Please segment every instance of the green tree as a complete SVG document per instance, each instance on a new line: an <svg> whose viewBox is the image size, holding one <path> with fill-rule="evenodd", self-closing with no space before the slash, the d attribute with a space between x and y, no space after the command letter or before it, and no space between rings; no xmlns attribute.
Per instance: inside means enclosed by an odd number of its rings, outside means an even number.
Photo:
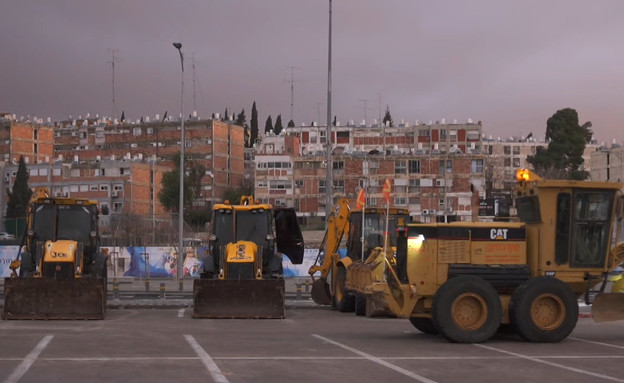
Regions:
<svg viewBox="0 0 624 383"><path fill-rule="evenodd" d="M224 115L223 115L221 120L224 121L228 121L229 119L229 114L227 106L224 113Z"/></svg>
<svg viewBox="0 0 624 383"><path fill-rule="evenodd" d="M6 218L14 219L17 218L23 218L27 216L27 209L32 193L32 191L28 185L28 179L29 177L23 156L20 156L18 168L12 190L8 194L8 198L6 213Z"/></svg>
<svg viewBox="0 0 624 383"><path fill-rule="evenodd" d="M265 123L265 127L264 131L266 135L267 134L272 130L273 130L273 126L272 119L271 115L269 115Z"/></svg>
<svg viewBox="0 0 624 383"><path fill-rule="evenodd" d="M282 123L282 119L281 114L279 114L276 119L274 129L274 133L277 135L279 135L283 128Z"/></svg>
<svg viewBox="0 0 624 383"><path fill-rule="evenodd" d="M383 121L384 124L388 123L388 126L393 127L393 120L390 113L389 106L387 105Z"/></svg>
<svg viewBox="0 0 624 383"><path fill-rule="evenodd" d="M161 182L162 188L158 194L158 197L161 204L167 211L175 212L179 212L179 200L180 160L180 151L172 157L172 159L175 165L175 169L164 173ZM191 183L188 175L185 175L183 180L184 184L184 206L186 207L191 204L195 192L191 186ZM185 167L187 167L186 159L185 155Z"/></svg>
<svg viewBox="0 0 624 383"><path fill-rule="evenodd" d="M337 124L337 116L335 115L333 120L332 122L332 126L336 126Z"/></svg>
<svg viewBox="0 0 624 383"><path fill-rule="evenodd" d="M249 147L253 147L258 137L258 113L256 107L256 102L254 101L252 108L250 124L250 139L248 148Z"/></svg>
<svg viewBox="0 0 624 383"><path fill-rule="evenodd" d="M527 162L532 165L537 174L545 178L556 179L586 180L589 173L581 168L584 162L583 155L586 145L592 140L591 121L579 126L577 110L566 108L557 111L553 116L548 119L545 138L548 143L548 148L538 147L535 154L527 157Z"/></svg>
<svg viewBox="0 0 624 383"><path fill-rule="evenodd" d="M224 200L228 200L232 204L239 204L240 202L241 197L245 195L253 195L253 190L249 189L227 189L224 194Z"/></svg>
<svg viewBox="0 0 624 383"><path fill-rule="evenodd" d="M288 123L287 126L288 128L292 128L295 127L295 123L294 120L291 119Z"/></svg>

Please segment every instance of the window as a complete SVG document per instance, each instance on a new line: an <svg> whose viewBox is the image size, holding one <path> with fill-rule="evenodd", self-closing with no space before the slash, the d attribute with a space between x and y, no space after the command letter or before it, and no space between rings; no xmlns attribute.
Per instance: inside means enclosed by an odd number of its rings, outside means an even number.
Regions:
<svg viewBox="0 0 624 383"><path fill-rule="evenodd" d="M52 170L53 177L54 176L60 176L61 174L61 170L60 168L56 168Z"/></svg>
<svg viewBox="0 0 624 383"><path fill-rule="evenodd" d="M480 134L478 130L468 130L467 133L467 140L470 141L478 141L480 137Z"/></svg>
<svg viewBox="0 0 624 383"><path fill-rule="evenodd" d="M397 193L401 193L402 194L406 192L407 190L407 186L403 185L395 185L395 190L393 190Z"/></svg>
<svg viewBox="0 0 624 383"><path fill-rule="evenodd" d="M504 166L506 167L510 167L511 165L511 158L504 158Z"/></svg>
<svg viewBox="0 0 624 383"><path fill-rule="evenodd" d="M505 155L510 155L511 153L511 147L506 145L506 146L503 147L503 151Z"/></svg>
<svg viewBox="0 0 624 383"><path fill-rule="evenodd" d="M419 129L418 132L418 136L421 137L430 137L430 130L428 129Z"/></svg>
<svg viewBox="0 0 624 383"><path fill-rule="evenodd" d="M149 135L153 134L153 129L152 127L148 127L147 129L146 127L146 134L150 134Z"/></svg>
<svg viewBox="0 0 624 383"><path fill-rule="evenodd" d="M477 159L471 161L471 173L483 173L483 168L484 162L483 164L483 159Z"/></svg>
<svg viewBox="0 0 624 383"><path fill-rule="evenodd" d="M39 175L42 176L47 176L48 174L48 169L42 168L44 169L39 169Z"/></svg>
<svg viewBox="0 0 624 383"><path fill-rule="evenodd" d="M520 166L520 158L513 158L513 167L515 168L519 168Z"/></svg>
<svg viewBox="0 0 624 383"><path fill-rule="evenodd" d="M332 164L332 168L333 170L337 170L344 169L344 162L342 161L334 161Z"/></svg>
<svg viewBox="0 0 624 383"><path fill-rule="evenodd" d="M300 188L304 186L304 181L302 180L295 180L295 186L296 188Z"/></svg>
<svg viewBox="0 0 624 383"><path fill-rule="evenodd" d="M98 185L90 185L89 190L92 191L98 191Z"/></svg>
<svg viewBox="0 0 624 383"><path fill-rule="evenodd" d="M141 134L141 128L139 127L134 127L133 130L133 135L136 136L140 136Z"/></svg>
<svg viewBox="0 0 624 383"><path fill-rule="evenodd" d="M332 180L333 187L333 191L339 193L344 193L344 180Z"/></svg>
<svg viewBox="0 0 624 383"><path fill-rule="evenodd" d="M520 146L513 146L512 151L514 156L515 155L519 155L520 153Z"/></svg>
<svg viewBox="0 0 624 383"><path fill-rule="evenodd" d="M100 191L108 191L109 188L108 185L102 184L100 186Z"/></svg>
<svg viewBox="0 0 624 383"><path fill-rule="evenodd" d="M409 186L408 191L411 193L420 191L420 179L410 179L409 182Z"/></svg>
<svg viewBox="0 0 624 383"><path fill-rule="evenodd" d="M260 188L267 188L267 181L265 180L258 180L256 183L257 186L255 187Z"/></svg>
<svg viewBox="0 0 624 383"><path fill-rule="evenodd" d="M409 160L409 173L412 174L419 174L421 171L421 165L420 160Z"/></svg>
<svg viewBox="0 0 624 383"><path fill-rule="evenodd" d="M457 130L450 130L449 133L450 141L455 142L457 141Z"/></svg>
<svg viewBox="0 0 624 383"><path fill-rule="evenodd" d="M439 160L439 173L444 173L444 172L446 168L446 173L452 173L452 160Z"/></svg>
<svg viewBox="0 0 624 383"><path fill-rule="evenodd" d="M292 188L292 182L289 180L270 180L269 183L269 189L277 190L290 189Z"/></svg>
<svg viewBox="0 0 624 383"><path fill-rule="evenodd" d="M399 160L395 161L395 174L406 174L406 161L404 160Z"/></svg>
<svg viewBox="0 0 624 383"><path fill-rule="evenodd" d="M339 138L349 138L349 131L338 131L340 132L336 132L336 137Z"/></svg>
<svg viewBox="0 0 624 383"><path fill-rule="evenodd" d="M440 141L448 139L447 138L447 133L446 129L440 129Z"/></svg>
<svg viewBox="0 0 624 383"><path fill-rule="evenodd" d="M319 193L325 193L326 191L326 187L325 180L320 180L319 179L318 184Z"/></svg>
<svg viewBox="0 0 624 383"><path fill-rule="evenodd" d="M38 169L30 169L29 174L29 176L38 176L39 174Z"/></svg>
<svg viewBox="0 0 624 383"><path fill-rule="evenodd" d="M410 205L420 205L421 202L420 197L409 197L409 199L408 200Z"/></svg>
<svg viewBox="0 0 624 383"><path fill-rule="evenodd" d="M113 205L112 211L115 212L121 212L123 209L123 203L121 202L114 202Z"/></svg>
<svg viewBox="0 0 624 383"><path fill-rule="evenodd" d="M38 131L37 129L33 129L33 139L36 140L38 139Z"/></svg>
<svg viewBox="0 0 624 383"><path fill-rule="evenodd" d="M398 197L394 198L394 205L397 206L405 206L407 205L407 201L405 197Z"/></svg>

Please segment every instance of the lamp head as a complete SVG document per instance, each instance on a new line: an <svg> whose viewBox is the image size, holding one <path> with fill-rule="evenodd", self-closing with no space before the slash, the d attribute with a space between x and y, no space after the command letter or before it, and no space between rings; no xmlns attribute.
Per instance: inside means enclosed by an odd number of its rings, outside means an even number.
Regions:
<svg viewBox="0 0 624 383"><path fill-rule="evenodd" d="M180 50L182 46L182 44L180 43L173 43L173 45L176 49Z"/></svg>

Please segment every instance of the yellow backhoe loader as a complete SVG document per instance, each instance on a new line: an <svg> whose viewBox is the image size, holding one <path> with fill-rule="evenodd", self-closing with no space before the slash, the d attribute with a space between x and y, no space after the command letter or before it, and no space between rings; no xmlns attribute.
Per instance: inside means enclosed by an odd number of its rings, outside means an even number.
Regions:
<svg viewBox="0 0 624 383"><path fill-rule="evenodd" d="M5 279L5 301L2 315L3 319L104 319L107 294L107 257L100 249L99 244L98 217L100 213L97 201L85 199L50 197L47 188L36 188L29 203L27 225L17 257L9 266L13 271L12 276ZM108 214L107 209L103 209L102 214Z"/></svg>
<svg viewBox="0 0 624 383"><path fill-rule="evenodd" d="M396 224L399 220L408 222L409 216L407 209L393 207L389 209L373 207L351 210L348 199L342 198L333 207L327 223L327 227L315 263L308 272L313 281L311 294L315 303L322 305L329 305L341 312L354 312L358 315L388 315L382 308L375 310L362 294L358 294L346 288L347 268L358 267L367 262L371 254L376 254L382 251L393 252L396 245L396 237L387 235L396 231ZM344 251L339 251L345 234ZM386 232L386 214L388 227ZM315 278L316 273L321 274Z"/></svg>
<svg viewBox="0 0 624 383"><path fill-rule="evenodd" d="M194 280L193 296L194 304L192 316L196 318L285 318L285 287L283 275L282 254L286 254L293 264L301 264L303 260L304 246L303 239L294 208L275 208L271 205L259 203L250 196L242 196L239 206L226 203L214 205L209 240L210 253L203 258L203 268L200 278Z"/></svg>
<svg viewBox="0 0 624 383"><path fill-rule="evenodd" d="M604 292L608 273L624 260L624 245L622 234L623 204L622 183L555 180L544 180L527 169L518 170L514 196L520 222L462 222L431 224L408 224L398 231L396 269L392 267L390 254L380 254L365 268L350 271L347 288L358 291L399 317L408 318L414 327L425 333L439 333L452 342L473 343L487 341L502 326L512 329L525 340L533 342L557 342L566 338L576 326L579 310L578 301L582 296L588 304L593 304L592 313L596 321L624 319L624 294Z"/></svg>

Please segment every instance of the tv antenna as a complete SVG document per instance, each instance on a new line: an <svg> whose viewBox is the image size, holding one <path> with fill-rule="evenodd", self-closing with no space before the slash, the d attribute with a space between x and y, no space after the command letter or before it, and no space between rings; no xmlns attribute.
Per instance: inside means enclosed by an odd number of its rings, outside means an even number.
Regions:
<svg viewBox="0 0 624 383"><path fill-rule="evenodd" d="M302 69L297 67L291 66L287 67L289 68L291 72L291 76L290 80L286 80L286 82L290 82L291 94L290 115L290 120L293 121L294 99L294 82L297 82L294 78L294 70L297 69Z"/></svg>
<svg viewBox="0 0 624 383"><path fill-rule="evenodd" d="M111 60L108 62L112 64L112 96L113 114L113 118L117 118L117 109L115 93L115 63L118 62L118 49L110 48L112 49L108 49L108 50L111 55Z"/></svg>

